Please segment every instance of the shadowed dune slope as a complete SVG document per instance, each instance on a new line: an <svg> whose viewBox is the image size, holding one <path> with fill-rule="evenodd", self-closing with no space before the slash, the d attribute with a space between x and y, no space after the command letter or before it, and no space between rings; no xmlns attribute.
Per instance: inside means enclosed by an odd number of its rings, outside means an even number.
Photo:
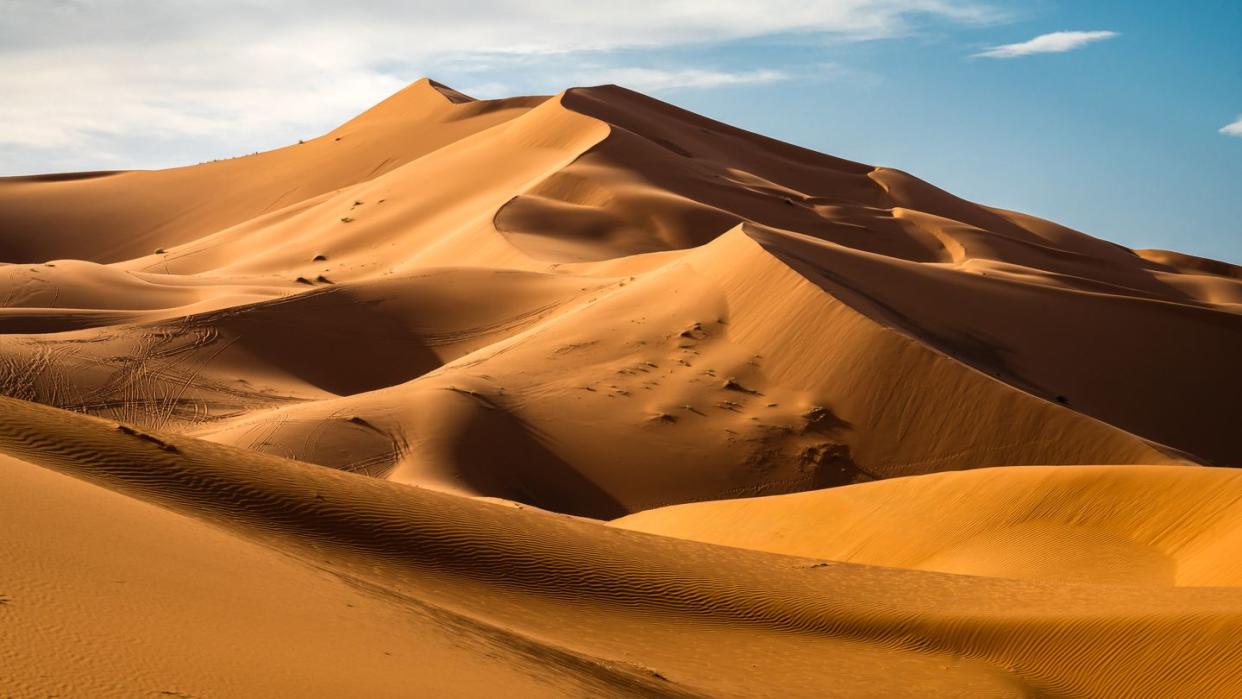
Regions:
<svg viewBox="0 0 1242 699"><path fill-rule="evenodd" d="M188 430L258 409L363 392L408 381L550 315L599 283L587 278L479 268L428 269L420 274L336 285L323 282L310 292L178 316L187 306L136 312L131 321L146 317L163 319L69 332L0 335L0 385L11 396L165 429ZM59 317L49 308L42 321L57 329L76 316L74 309L65 309ZM139 298L161 299L155 292Z"/></svg>
<svg viewBox="0 0 1242 699"><path fill-rule="evenodd" d="M349 634L393 628L347 650L378 673L363 680L382 694L394 661L372 652L435 654L444 665L407 664L401 680L432 688L457 674L458 648L440 645L447 627L469 651L487 649L498 662L475 682L540 663L513 691L559 695L587 693L734 696L811 694L830 684L839 695L1123 695L1137 688L1165 695L1228 696L1239 691L1232 668L1242 652L1242 599L1237 590L1054 584L836 564L657 537L513 506L477 502L197 441L159 435L11 399L0 399L0 466L20 487L47 489L54 508L78 507L105 517L107 528L81 538L94 577L122 575L146 595L133 601L152 622L183 612L189 580L157 571L150 556L118 561L92 558L88 546L109 531L148 550L183 541L189 548L166 552L175 559L207 556L205 574L220 581L192 611L207 614L230 595L236 605L258 605L258 630L236 615L216 616L206 628L211 643L261 643L265 629L285 623L290 602L315 600ZM191 693L260 686L243 652L216 656L222 664L208 677L175 652L131 674L146 645L159 643L158 625L129 618L108 598L102 611L119 615L120 628L93 622L87 631L102 642L132 632L118 662L93 666L67 649L69 665L107 695L144 690ZM68 592L77 578L39 574L59 549L30 548L7 540L5 615L16 614L37 644L0 639L9 684L37 687L64 650L32 655L46 640L39 619L77 615ZM322 650L314 633L286 635L265 674L270 686ZM227 579L230 566L261 565L268 576L236 594ZM340 682L334 670L311 663L311 672L297 681ZM271 603L264 596L301 580L298 596ZM89 486L30 471L32 463L96 484ZM167 526L170 541L149 540L139 523ZM5 507L0 516L27 524L25 507ZM254 543L286 555L246 562L262 552ZM316 620L303 617L302 627L314 632ZM56 676L74 686L63 666ZM710 638L711 654L696 652ZM293 683L273 691L297 693ZM115 493L159 505L156 509Z"/></svg>
<svg viewBox="0 0 1242 699"><path fill-rule="evenodd" d="M883 257L793 233L765 231L755 237L781 259L854 308L945 353L1024 390L1152 440L1193 453L1201 459L1223 465L1242 464L1242 449L1231 431L1237 395L1242 391L1242 372L1233 370L1231 357L1242 356L1242 318L1233 308L1147 297L1112 288L1074 291L1026 268L980 266L977 274ZM1176 410L1176 406L1194 404L1194 410Z"/></svg>

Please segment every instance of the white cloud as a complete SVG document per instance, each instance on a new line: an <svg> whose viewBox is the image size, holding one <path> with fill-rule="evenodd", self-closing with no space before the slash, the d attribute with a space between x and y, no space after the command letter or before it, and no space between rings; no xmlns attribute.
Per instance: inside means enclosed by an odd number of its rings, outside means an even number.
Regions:
<svg viewBox="0 0 1242 699"><path fill-rule="evenodd" d="M584 84L616 83L640 91L658 91L681 88L708 88L726 86L770 83L789 79L789 74L778 70L764 69L734 72L694 69L665 70L635 67L614 67L579 74L582 79L574 81Z"/></svg>
<svg viewBox="0 0 1242 699"><path fill-rule="evenodd" d="M167 2L163 0L0 0L0 174L19 174L82 155L80 167L178 163L270 147L324 131L422 75L482 86L495 97L503 85L568 87L576 83L616 82L644 90L703 88L771 82L785 77L784 67L738 65L735 55L716 61L686 59L722 42L796 35L802 39L852 41L904 36L928 22L981 23L997 17L981 0L631 0L625 3L585 3L574 0L482 0L466 3L431 3L402 0L218 0L211 2ZM653 52L674 51L673 59Z"/></svg>
<svg viewBox="0 0 1242 699"><path fill-rule="evenodd" d="M618 84L637 91L651 93L680 89L703 89L719 87L772 83L791 79L791 75L785 71L770 69L727 71L694 68L666 69L626 66L587 65L573 72L560 75L561 83L555 84L540 82L532 86L534 91L555 91L570 85L583 86L606 84ZM466 82L461 89L465 93L478 98L489 99L513 94L515 85L492 81L475 84Z"/></svg>
<svg viewBox="0 0 1242 699"><path fill-rule="evenodd" d="M1233 122L1219 129L1219 133L1226 135L1242 137L1242 115L1238 115L1240 116Z"/></svg>
<svg viewBox="0 0 1242 699"><path fill-rule="evenodd" d="M976 57L999 58L1011 58L1042 53L1062 53L1080 48L1088 44L1116 37L1119 33L1111 31L1061 31L1038 36L1025 42L997 46L973 55Z"/></svg>

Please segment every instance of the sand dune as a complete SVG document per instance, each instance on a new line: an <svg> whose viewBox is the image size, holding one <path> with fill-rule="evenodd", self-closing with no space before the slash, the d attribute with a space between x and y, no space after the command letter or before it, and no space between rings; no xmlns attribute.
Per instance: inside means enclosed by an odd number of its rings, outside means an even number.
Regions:
<svg viewBox="0 0 1242 699"><path fill-rule="evenodd" d="M268 213L278 211L375 178L453 142L511 119L542 100L534 97L459 105L459 96L431 81L422 80L326 135L273 151L168 170L6 178L0 189L0 208L6 213L5 262L34 262L58 258L73 258L101 262L119 262L169 248Z"/></svg>
<svg viewBox="0 0 1242 699"><path fill-rule="evenodd" d="M284 566L262 587L248 591L245 603L310 574L315 580L298 595L325 596L352 625L392 624L405 630L395 639L387 634L350 649L375 664L392 666L378 651L391 645L415 643L449 655L437 640L460 624L524 663L539 663L546 690L572 693L593 682L615 692L727 696L809 694L823 689L825 653L841 667L829 674L844 692L912 696L933 693L1020 695L1035 692L1076 695L1122 691L1128 685L1226 696L1239 690L1231 669L1242 652L1240 592L1230 588L1166 591L1156 587L1049 584L966 577L768 555L604 528L594 523L501 504L483 503L196 441L145 433L6 398L0 404L0 449L8 455L3 466L20 480L55 480L24 467L31 462L104 486L95 490L67 480L48 485L53 500L98 499L125 521L175 521L171 537L188 538L197 553L225 552L209 569L221 577L264 544L286 553L265 567ZM143 601L151 623L126 623L148 643L188 594L188 580L155 571L147 557L121 569L169 606ZM18 578L6 604L17 614L25 603L34 615L58 613L59 587L78 582L40 576L39 548L23 549ZM128 679L119 671L103 692L170 685L180 691L229 686L195 673L196 661L169 655L161 668ZM59 655L8 647L23 685L33 685ZM384 682L442 682L452 678L439 666L426 673L407 668L403 673L368 677L382 694L396 688ZM211 630L225 644L246 628L217 622ZM300 665L316 650L298 645L282 661ZM115 496L113 490L159 504L190 519ZM206 580L213 600L231 597L227 577L216 586ZM246 654L231 653L226 666L242 673ZM279 629L285 604L262 615ZM430 637L410 635L414 623L434 627ZM364 611L338 609L355 594ZM329 666L314 674L340 681L339 671ZM235 686L252 686L250 677L227 674ZM128 530L133 546L153 546ZM693 650L710 639L712 654ZM117 629L96 630L105 641Z"/></svg>
<svg viewBox="0 0 1242 699"><path fill-rule="evenodd" d="M996 468L898 479L791 495L683 505L638 513L614 522L615 526L682 538L793 555L886 566L976 575L1137 585L1242 586L1242 475L1232 469L1155 466L1073 466Z"/></svg>
<svg viewBox="0 0 1242 699"><path fill-rule="evenodd" d="M1234 405L1242 387L1242 276L1236 266L1164 250L1133 251L1038 218L968 202L898 170L845 161L733 128L616 86L571 89L554 96L479 100L423 79L328 134L273 151L167 170L0 178L0 386L0 508L7 565L0 600L18 633L0 636L0 688L21 695L341 696L486 695L790 696L1235 696L1242 641L1242 484L1224 467L1242 464Z"/></svg>

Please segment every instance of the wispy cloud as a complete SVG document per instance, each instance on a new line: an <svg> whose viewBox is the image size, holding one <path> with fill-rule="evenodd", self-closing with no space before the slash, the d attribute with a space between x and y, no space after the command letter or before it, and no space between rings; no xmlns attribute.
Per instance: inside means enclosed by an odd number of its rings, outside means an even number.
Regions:
<svg viewBox="0 0 1242 699"><path fill-rule="evenodd" d="M616 84L642 92L657 93L670 90L687 89L703 89L772 83L792 79L791 74L783 70L765 69L734 71L694 68L668 69L628 66L587 65L575 72L563 75L561 84L539 83L533 86L535 91L555 91L571 85L578 86L605 84ZM516 86L493 81L475 84L463 83L462 91L472 96L488 99L512 94Z"/></svg>
<svg viewBox="0 0 1242 699"><path fill-rule="evenodd" d="M995 46L972 56L974 57L997 58L1011 58L1044 53L1061 53L1077 49L1092 43L1120 36L1118 32L1110 31L1061 31L1041 35L1024 42Z"/></svg>
<svg viewBox="0 0 1242 699"><path fill-rule="evenodd" d="M583 83L616 82L643 90L707 89L792 79L787 66L712 64L690 58L709 45L753 39L867 41L907 35L931 24L976 24L997 19L990 0L679 0L632 0L626 3L585 3L572 0L479 0L467 3L412 3L407 0L369 0L360 4L333 0L225 0L173 3L156 0L0 0L0 175L51 167L110 167L172 164L269 147L320 132L423 75L488 87L494 94L533 85L561 88Z"/></svg>
<svg viewBox="0 0 1242 699"><path fill-rule="evenodd" d="M1242 115L1239 115L1235 121L1219 129L1219 133L1226 135L1233 136L1242 137Z"/></svg>
<svg viewBox="0 0 1242 699"><path fill-rule="evenodd" d="M731 72L691 68L674 70L628 67L605 68L597 72L582 74L580 82L584 84L617 83L637 90L657 92L664 90L683 88L708 88L737 85L763 84L787 80L790 76L781 70L765 69Z"/></svg>

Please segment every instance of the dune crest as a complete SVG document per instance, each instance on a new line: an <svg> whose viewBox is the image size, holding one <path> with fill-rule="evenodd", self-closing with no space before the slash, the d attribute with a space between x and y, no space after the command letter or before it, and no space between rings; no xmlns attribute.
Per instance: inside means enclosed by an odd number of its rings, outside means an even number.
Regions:
<svg viewBox="0 0 1242 699"><path fill-rule="evenodd" d="M0 515L6 573L0 581L0 615L16 632L0 637L0 687L23 696L441 695L586 696L1238 696L1242 635L1242 484L1229 466L1242 465L1235 404L1242 391L1242 276L1236 266L1168 251L1134 251L1025 214L971 203L900 170L847 161L734 128L615 85L568 89L556 95L480 100L424 78L326 134L270 151L172 169L0 178Z"/></svg>

